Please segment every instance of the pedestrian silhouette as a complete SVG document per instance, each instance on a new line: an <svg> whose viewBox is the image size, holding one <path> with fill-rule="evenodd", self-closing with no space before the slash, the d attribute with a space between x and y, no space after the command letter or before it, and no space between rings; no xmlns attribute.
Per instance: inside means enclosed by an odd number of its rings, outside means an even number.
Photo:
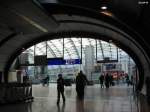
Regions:
<svg viewBox="0 0 150 112"><path fill-rule="evenodd" d="M59 73L57 81L57 104L59 104L60 100L60 95L62 95L63 103L65 103L64 89L64 80L61 73L60 75Z"/></svg>
<svg viewBox="0 0 150 112"><path fill-rule="evenodd" d="M100 75L99 79L100 81L101 88L104 88L104 75L102 75L104 74Z"/></svg>
<svg viewBox="0 0 150 112"><path fill-rule="evenodd" d="M43 80L42 82L44 87L46 85L49 86L49 75L47 75Z"/></svg>
<svg viewBox="0 0 150 112"><path fill-rule="evenodd" d="M114 86L113 77L113 75L111 74L109 75L110 81L110 86Z"/></svg>
<svg viewBox="0 0 150 112"><path fill-rule="evenodd" d="M129 87L130 82L128 73L127 75L126 73L126 82Z"/></svg>
<svg viewBox="0 0 150 112"><path fill-rule="evenodd" d="M76 78L76 88L77 96L82 99L84 96L84 90L85 86L88 82L88 81L86 77L81 70L80 73L79 72Z"/></svg>
<svg viewBox="0 0 150 112"><path fill-rule="evenodd" d="M108 72L105 77L105 84L106 88L109 88L110 82L110 75L109 77Z"/></svg>

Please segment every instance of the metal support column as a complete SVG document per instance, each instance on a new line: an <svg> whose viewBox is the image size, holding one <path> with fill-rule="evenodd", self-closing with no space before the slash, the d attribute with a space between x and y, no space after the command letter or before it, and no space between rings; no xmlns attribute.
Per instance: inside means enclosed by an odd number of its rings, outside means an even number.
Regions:
<svg viewBox="0 0 150 112"><path fill-rule="evenodd" d="M47 57L47 49L48 45L46 40L45 42L46 46L46 59ZM45 66L46 70L46 74L48 75L48 65Z"/></svg>
<svg viewBox="0 0 150 112"><path fill-rule="evenodd" d="M63 38L63 60L64 58L64 36Z"/></svg>
<svg viewBox="0 0 150 112"><path fill-rule="evenodd" d="M97 39L96 41L96 63L97 61Z"/></svg>
<svg viewBox="0 0 150 112"><path fill-rule="evenodd" d="M35 58L34 60L34 78L35 76ZM35 50L36 45L34 45L34 59L35 57L35 52L36 48Z"/></svg>
<svg viewBox="0 0 150 112"><path fill-rule="evenodd" d="M81 70L82 58L82 36L81 39L81 59L80 66L80 70Z"/></svg>

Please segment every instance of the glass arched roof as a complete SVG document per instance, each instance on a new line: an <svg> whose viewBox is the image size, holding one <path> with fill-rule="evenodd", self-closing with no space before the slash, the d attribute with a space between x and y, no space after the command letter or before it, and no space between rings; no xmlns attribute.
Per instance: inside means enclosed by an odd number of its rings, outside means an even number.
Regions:
<svg viewBox="0 0 150 112"><path fill-rule="evenodd" d="M124 60L128 58L129 56L124 51L116 47L115 44L107 42L100 40L93 39L89 38L77 38L73 37L75 38L67 38L57 39L46 41L39 43L34 46L31 47L24 51L24 53L28 52L31 56L35 54L36 55L47 55L47 58L62 57L64 57L64 59L80 59L81 57L81 40L82 42L82 58L86 57L85 56L85 53L84 53L87 46L91 46L93 48L95 60L102 60L107 57L109 57L110 60L114 60L117 59L117 50L118 52L118 60ZM97 50L97 54L96 52Z"/></svg>

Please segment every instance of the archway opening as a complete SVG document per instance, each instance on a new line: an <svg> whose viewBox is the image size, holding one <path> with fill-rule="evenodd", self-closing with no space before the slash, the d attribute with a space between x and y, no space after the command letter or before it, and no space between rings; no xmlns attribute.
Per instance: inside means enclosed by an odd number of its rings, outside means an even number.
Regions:
<svg viewBox="0 0 150 112"><path fill-rule="evenodd" d="M19 80L19 82L25 82L29 79L33 85L38 84L36 85L48 86L51 84L57 83L58 74L63 74L63 76L66 81L66 86L70 86L75 84L75 80L77 75L79 71L83 71L89 81L89 85L99 84L99 77L104 74L105 75L108 73L113 79L113 84L110 86L118 85L133 85L134 89L135 90L140 82L139 77L139 70L136 64L137 60L132 59L125 51L118 47L114 41L109 39L104 41L100 39L95 38L89 38L82 36L78 36L78 38L75 36L66 37L61 38L49 40L38 42L32 46L26 49L24 48L21 54L16 58L9 71L10 81L14 81L10 78L14 77L11 75L17 75L17 72L21 73ZM45 83L43 81L49 76L49 81ZM127 75L130 82L127 84ZM18 79L13 79L16 80Z"/></svg>
<svg viewBox="0 0 150 112"><path fill-rule="evenodd" d="M119 42L111 38L104 36L96 35L96 33L80 32L60 32L62 33L58 33L51 35L43 36L43 38L39 37L35 42L33 47L33 42L27 44L23 47L21 49L25 54L29 52L27 50L32 51L31 55L32 54L30 58L36 55L32 55L37 53L37 56L40 55L47 54L48 54L48 44L51 48L52 46L56 49L54 51L58 52L60 50L58 57L63 57L65 56L66 60L68 55L69 57L69 54L67 50L65 50L65 46L68 42L69 44L71 40L75 43L74 41L76 41L73 39L77 39L79 44L78 44L82 49L81 43L83 44L81 41L82 40L83 41L84 39L84 47L85 47L87 42L89 43L89 46L95 46L88 49L94 49L94 59L96 59L96 50L97 48L97 60L98 58L98 53L100 50L100 54L102 55L102 49L100 45L100 43L107 43L107 47L109 48L108 52L110 53L108 57L107 56L105 61L112 61L117 60L117 55L116 55L110 54L114 51L110 51L115 48L115 53L116 54L118 53L118 59L120 59L122 52L120 49L122 48L123 49L131 55L127 55L129 64L129 63L135 65L132 70L134 70L131 72L135 73L135 77L136 87L134 85L134 89L137 88L137 85L141 84L142 80L140 77L145 77L139 73L143 73L141 65L140 60L132 50L127 47L126 47L121 43L117 43ZM45 87L44 87L40 85L40 89L39 87L36 88L37 85L33 86L35 87L35 90L33 94L36 97L41 98L45 98L45 97L49 99L49 98L54 97L53 101L56 101L57 96L52 96L55 95L56 95L56 83L52 88L54 89L48 89L46 85ZM39 75L43 76L48 74L43 73L48 69L50 70L48 71L54 71L55 67L50 65L50 68L46 67L46 69L45 71L45 67L38 66L29 68L31 70L32 68L32 71L35 70L37 74L38 74L36 78L38 79L39 78L38 75ZM67 89L65 94L74 99L75 98L71 95L76 96L75 92L70 92L71 88L66 87ZM122 89L119 88L112 92L116 94L117 93L114 91L122 91L121 94L117 94L121 96L126 94L129 92L127 91L123 91ZM92 85L92 82L94 78L94 76L98 76L97 74L93 73L91 73L89 78L91 82L90 85ZM53 80L52 78L50 85L48 87L49 87L56 82L57 74L53 77L52 75ZM106 66L104 65L105 66L101 65L105 68L109 69L114 66L113 65L112 63L107 63ZM35 61L33 58L32 61L27 58L29 60L24 61L25 63L23 64L33 64L33 60ZM25 74L28 74L28 67L26 70L26 65L22 66L22 67ZM115 78L116 77L114 72L114 74L115 86L111 86L110 88L117 87L117 84L121 84L117 82ZM55 44L55 42L53 44L53 41L57 41L60 43L61 43L61 47L59 50L57 47L57 42ZM93 86L89 86L92 91L91 90L90 93L88 96L97 96L92 93L93 90L94 92L93 88L91 88ZM60 67L61 65L56 69L57 73L60 73L63 67ZM121 75L123 72L117 71L117 77L119 74L121 77L124 77L124 75ZM105 91L107 97L103 97L106 98L110 98L110 96L109 92ZM49 47L49 52L52 54L54 54L50 56L55 56L55 54ZM108 72L112 75L112 71L110 71L108 69L108 71L104 71L104 73ZM44 92L42 95L37 93L41 93L41 88ZM101 58L100 59L94 62L100 61L101 62L103 58L103 55L101 60ZM41 49L41 51L37 51L36 53L36 48ZM80 63L78 67L77 65L78 70L82 70L80 68ZM99 66L99 64L95 64L95 68ZM99 45L96 47L96 43L98 43L99 41ZM71 65L70 65L67 65L73 68L75 67ZM63 52L66 53L66 57L65 55L63 56ZM11 70L14 68L13 66L9 69ZM67 43L63 45L63 41ZM45 46L42 50L41 46ZM17 57L18 55L19 54L23 52L18 52ZM73 48L68 45L67 47L71 48ZM35 83L38 83L38 80L36 80ZM46 59L48 59L47 56L48 55L46 55ZM81 58L81 55L79 55L79 58ZM33 52L35 49L35 53L33 53ZM16 63L17 61L19 59L16 59ZM28 49L31 46L30 50ZM40 75L42 74L40 73L44 74L45 75ZM82 54L84 53L82 50ZM99 94L103 94L105 93L101 93ZM91 53L90 53L88 54L93 54ZM96 83L96 81L93 82ZM120 81L118 82L123 82L121 81ZM97 93L96 90L95 93ZM74 38L77 37L79 38ZM79 54L81 53L80 51ZM65 65L64 65L63 66L67 66ZM66 69L65 67L63 68ZM98 74L100 73L99 71ZM39 90L40 90L40 91L36 91ZM27 73L26 71L27 69Z"/></svg>

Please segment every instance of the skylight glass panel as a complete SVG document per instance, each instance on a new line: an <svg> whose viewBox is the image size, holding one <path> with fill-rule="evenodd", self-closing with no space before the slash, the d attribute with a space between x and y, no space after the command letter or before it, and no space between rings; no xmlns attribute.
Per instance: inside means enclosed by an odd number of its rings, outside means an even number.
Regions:
<svg viewBox="0 0 150 112"><path fill-rule="evenodd" d="M63 46L60 40L57 39L56 41L54 40L49 41L47 42L48 46L52 49L53 53L56 57L63 57Z"/></svg>
<svg viewBox="0 0 150 112"><path fill-rule="evenodd" d="M40 43L35 45L35 55L46 55L46 42L42 42Z"/></svg>

